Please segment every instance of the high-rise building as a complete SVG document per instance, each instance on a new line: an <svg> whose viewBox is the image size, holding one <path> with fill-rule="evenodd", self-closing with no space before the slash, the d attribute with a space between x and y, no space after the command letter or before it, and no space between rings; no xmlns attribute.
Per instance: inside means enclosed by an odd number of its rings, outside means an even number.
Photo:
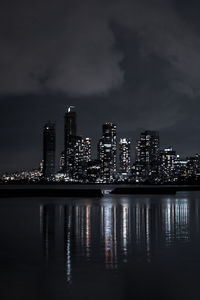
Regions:
<svg viewBox="0 0 200 300"><path fill-rule="evenodd" d="M159 136L158 132L154 131L146 131L142 133L141 132L140 138L137 143L136 150L136 155L135 172L136 182L141 182L150 181L155 182L158 180L159 176L159 167L160 163L159 150Z"/></svg>
<svg viewBox="0 0 200 300"><path fill-rule="evenodd" d="M63 169L69 181L74 181L72 180L78 181L82 181L86 174L87 168L87 164L91 159L91 140L88 138L84 139L80 136L77 136L77 129L76 112L72 110L75 108L71 105L65 115L65 135L64 133L65 138L64 161L64 167Z"/></svg>
<svg viewBox="0 0 200 300"><path fill-rule="evenodd" d="M83 140L84 146L84 155L83 159L87 164L90 160L91 162L91 140L90 138L86 138Z"/></svg>
<svg viewBox="0 0 200 300"><path fill-rule="evenodd" d="M65 155L63 150L60 155L59 166L60 171L63 171L64 170L65 162Z"/></svg>
<svg viewBox="0 0 200 300"><path fill-rule="evenodd" d="M173 181L174 167L174 163L176 159L176 151L174 151L172 147L168 147L170 148L166 148L160 151L160 176L161 182L169 182Z"/></svg>
<svg viewBox="0 0 200 300"><path fill-rule="evenodd" d="M126 138L121 138L119 144L119 150L120 152L119 157L120 161L119 159L120 174L124 176L125 176L129 175L131 166L130 149L131 142L130 139Z"/></svg>
<svg viewBox="0 0 200 300"><path fill-rule="evenodd" d="M188 176L188 167L189 159L181 158L180 155L176 155L176 159L174 161L174 168L173 181L175 182L184 183Z"/></svg>
<svg viewBox="0 0 200 300"><path fill-rule="evenodd" d="M84 176L84 171L86 167L86 165L84 159L84 145L85 147L84 141L81 136L76 136L75 140L74 151L74 160L73 164L74 164L72 167L73 173L72 177L76 180L80 181L81 179L81 182Z"/></svg>
<svg viewBox="0 0 200 300"><path fill-rule="evenodd" d="M69 136L76 136L77 134L77 117L76 112L72 109L76 108L73 106L69 106L69 107L66 113L65 114L65 138L67 138Z"/></svg>
<svg viewBox="0 0 200 300"><path fill-rule="evenodd" d="M70 106L65 114L64 121L65 126L64 127L64 171L69 179L73 179L74 177L75 157L75 151L77 142L76 129L77 131L76 118L76 112L71 110L75 107L71 106Z"/></svg>
<svg viewBox="0 0 200 300"><path fill-rule="evenodd" d="M55 155L56 145L56 141L55 124L50 122L49 122L45 124L43 131L43 174L44 178L48 179L52 179L54 177L55 173Z"/></svg>
<svg viewBox="0 0 200 300"><path fill-rule="evenodd" d="M100 174L101 170L101 162L98 160L92 160L88 162L87 167L87 182L93 183L97 183L101 182L101 172Z"/></svg>
<svg viewBox="0 0 200 300"><path fill-rule="evenodd" d="M187 174L189 179L194 181L199 180L200 176L200 154L197 154L193 156L188 158L187 169Z"/></svg>
<svg viewBox="0 0 200 300"><path fill-rule="evenodd" d="M103 133L102 137L99 142L98 147L98 157L101 162L101 177L103 182L113 182L114 179L116 174L117 164L117 155L116 157L117 151L116 130L116 125L112 123L107 123L103 124Z"/></svg>

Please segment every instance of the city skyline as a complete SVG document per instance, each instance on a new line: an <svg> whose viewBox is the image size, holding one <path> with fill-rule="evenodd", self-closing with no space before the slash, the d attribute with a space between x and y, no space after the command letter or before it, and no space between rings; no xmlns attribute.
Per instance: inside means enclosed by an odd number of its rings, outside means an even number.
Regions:
<svg viewBox="0 0 200 300"><path fill-rule="evenodd" d="M158 131L146 130L141 132L137 140L133 143L129 137L118 137L118 128L115 123L107 122L103 123L102 128L102 132L96 145L97 152L91 144L91 138L80 136L78 128L76 106L69 106L64 114L64 124L63 129L64 139L62 151L58 154L56 150L57 148L56 135L56 124L50 121L46 122L43 128L43 146L42 157L39 168L34 168L12 172L4 172L1 178L2 182L16 181L35 182L45 182L94 183L118 183L122 182L131 183L150 183L154 184L175 183L198 183L200 178L200 154L196 152L193 156L181 157L173 146L162 147L160 143L160 135ZM56 161L60 162L58 167ZM131 154L135 153L134 158Z"/></svg>
<svg viewBox="0 0 200 300"><path fill-rule="evenodd" d="M34 149L34 153L30 161L30 156L29 158L29 165L25 166L22 160L22 165L18 164L19 168L11 168L7 167L1 168L0 173L5 172L13 172L19 170L21 170L37 168L42 158L41 154L42 150L42 142L41 127L40 130L41 131L33 133L38 136L37 143L39 143L38 150ZM117 142L119 143L121 138L126 138L130 139L132 146L132 150L130 153L132 162L136 157L135 148L137 145L137 141L141 132L144 132L145 130L158 131L156 128L152 130L152 128L142 128L137 130L137 135L134 130L133 131L135 134L134 138L130 137L132 136L131 129L128 135L122 135L119 121L114 123L117 125ZM82 125L79 121L77 125L76 131L78 131L78 135L81 136L87 137L91 139L92 151L92 155L93 160L97 155L96 144L97 144L101 135L101 128L102 124L108 123L112 123L111 119L107 118L107 121L105 121L97 127L92 129L95 129L96 134L91 137L86 131L85 134L82 134ZM61 125L64 126L63 117L62 115L61 118L56 122L56 134L57 138L56 143L56 168L58 169L60 164L59 159L60 161L60 154L63 150L63 144L65 139L59 137L62 135L63 137L63 128L61 128ZM176 148L176 144L180 141L178 139L174 144L167 141L164 144L163 138L162 131L159 131L161 138L160 141L161 146L164 150L164 148L172 147L176 149L180 156L185 158L195 154L199 153L198 148L197 151L186 152L185 149L178 151L179 147ZM78 113L77 117L78 121L82 119L84 112L80 111L76 106L77 113ZM34 161L33 156L35 155L38 157L38 161ZM92 126L87 126L88 131L90 131ZM65 110L67 113L68 107L67 109L65 105ZM51 121L54 120L56 119L52 117ZM42 128L44 125L44 121L43 119ZM27 140L29 137L27 134ZM30 162L33 161L33 163Z"/></svg>

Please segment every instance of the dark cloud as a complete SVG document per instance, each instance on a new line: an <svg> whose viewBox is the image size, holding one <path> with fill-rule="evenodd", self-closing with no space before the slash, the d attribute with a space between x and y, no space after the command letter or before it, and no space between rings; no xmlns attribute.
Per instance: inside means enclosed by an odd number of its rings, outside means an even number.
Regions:
<svg viewBox="0 0 200 300"><path fill-rule="evenodd" d="M171 66L171 87L179 92L193 96L199 94L199 75L200 61L199 57L200 45L200 40L199 36L178 13L172 1L142 0L93 1L89 0L81 1L77 0L65 1L61 0L55 1L40 0L32 1L3 1L1 3L1 50L0 54L1 76L0 92L4 94L9 93L38 93L48 90L61 91L73 96L103 94L113 89L120 88L124 81L124 71L120 65L125 55L116 48L116 38L110 25L112 21L137 32L140 38L140 50L144 60L153 53L168 60Z"/></svg>
<svg viewBox="0 0 200 300"><path fill-rule="evenodd" d="M66 2L59 0L55 2L43 0L27 4L27 2L21 1L16 4L4 4L4 9L1 10L2 30L0 61L1 69L1 80L0 91L2 94L11 93L39 93L48 90L61 91L73 96L84 95L102 94L119 87L123 81L123 72L120 68L120 63L122 56L114 46L115 40L113 33L109 26L109 20L105 13L102 5L97 0L95 3L88 1L70 1Z"/></svg>

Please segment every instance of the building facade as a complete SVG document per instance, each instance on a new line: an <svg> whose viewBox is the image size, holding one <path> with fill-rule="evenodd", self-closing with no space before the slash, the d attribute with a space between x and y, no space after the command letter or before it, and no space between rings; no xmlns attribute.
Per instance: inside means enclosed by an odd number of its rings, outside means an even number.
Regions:
<svg viewBox="0 0 200 300"><path fill-rule="evenodd" d="M48 180L53 179L53 178L55 174L55 159L56 143L56 139L55 124L50 122L49 122L45 124L43 131L43 174L44 178Z"/></svg>
<svg viewBox="0 0 200 300"><path fill-rule="evenodd" d="M73 179L74 177L74 170L76 153L77 143L77 121L76 112L71 110L75 107L70 106L65 114L64 119L64 169L63 169L69 179Z"/></svg>
<svg viewBox="0 0 200 300"><path fill-rule="evenodd" d="M136 153L135 174L136 182L143 182L147 181L152 182L157 182L159 178L159 171L160 159L159 155L160 151L160 147L159 136L158 132L154 131L146 131L142 133L141 132L136 148Z"/></svg>
<svg viewBox="0 0 200 300"><path fill-rule="evenodd" d="M130 149L131 143L130 139L126 138L121 138L119 144L119 169L121 177L125 177L129 176L131 167L131 162Z"/></svg>
<svg viewBox="0 0 200 300"><path fill-rule="evenodd" d="M101 164L101 176L102 182L109 183L114 181L116 175L117 169L117 150L116 129L116 125L112 123L104 123L103 126L102 131L103 129L102 137L99 142L98 147L98 159L100 160Z"/></svg>
<svg viewBox="0 0 200 300"><path fill-rule="evenodd" d="M176 151L174 151L172 147L168 147L170 148L166 148L160 151L160 175L161 183L173 182L175 166L176 155Z"/></svg>

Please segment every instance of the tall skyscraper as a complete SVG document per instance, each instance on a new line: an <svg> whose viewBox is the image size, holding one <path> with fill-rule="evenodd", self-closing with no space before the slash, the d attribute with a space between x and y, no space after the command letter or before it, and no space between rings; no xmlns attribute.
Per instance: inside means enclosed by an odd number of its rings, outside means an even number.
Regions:
<svg viewBox="0 0 200 300"><path fill-rule="evenodd" d="M119 148L120 153L119 156L120 162L119 160L120 168L120 174L124 176L127 176L130 172L131 167L130 150L130 146L131 144L130 139L126 138L121 138L119 144Z"/></svg>
<svg viewBox="0 0 200 300"><path fill-rule="evenodd" d="M112 123L106 123L104 124L103 125L103 133L102 137L99 142L98 147L98 157L101 162L101 177L104 183L105 182L113 182L114 179L116 174L117 164L117 159L116 154L117 150L116 133L116 125Z"/></svg>
<svg viewBox="0 0 200 300"><path fill-rule="evenodd" d="M64 167L64 171L69 178L72 179L74 178L75 154L75 151L77 142L76 131L77 131L76 118L76 112L71 110L75 107L71 106L70 106L65 114L64 121Z"/></svg>
<svg viewBox="0 0 200 300"><path fill-rule="evenodd" d="M77 136L77 129L76 112L72 110L75 108L71 105L65 115L65 138L64 161L64 172L66 173L67 177L70 181L82 181L86 174L87 168L87 164L91 159L91 140L88 138L84 139L80 136Z"/></svg>
<svg viewBox="0 0 200 300"><path fill-rule="evenodd" d="M69 136L76 136L77 134L77 116L75 111L74 110L75 107L73 106L69 106L69 107L66 113L65 114L65 138L67 138Z"/></svg>
<svg viewBox="0 0 200 300"><path fill-rule="evenodd" d="M50 122L49 122L45 124L43 131L43 174L44 178L48 179L52 179L54 177L55 173L55 155L56 145L56 141L55 124Z"/></svg>
<svg viewBox="0 0 200 300"><path fill-rule="evenodd" d="M136 159L135 168L136 182L143 182L147 180L154 182L158 180L159 174L160 157L159 156L160 149L159 142L159 136L158 132L154 131L146 131L142 133L141 132L140 138L137 143L136 150Z"/></svg>

